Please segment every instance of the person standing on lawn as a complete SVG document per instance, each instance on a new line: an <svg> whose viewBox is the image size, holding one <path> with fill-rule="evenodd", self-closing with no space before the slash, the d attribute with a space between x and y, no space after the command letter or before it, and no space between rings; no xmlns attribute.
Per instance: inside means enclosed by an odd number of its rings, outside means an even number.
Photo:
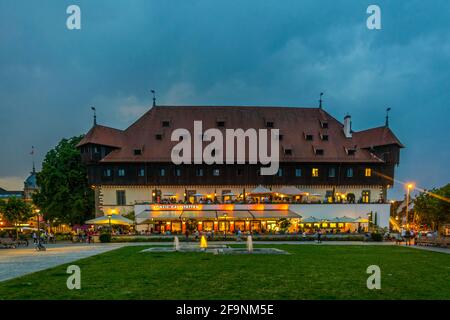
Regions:
<svg viewBox="0 0 450 320"><path fill-rule="evenodd" d="M320 229L318 229L317 234L317 242L320 243L321 243L321 237L322 233Z"/></svg>

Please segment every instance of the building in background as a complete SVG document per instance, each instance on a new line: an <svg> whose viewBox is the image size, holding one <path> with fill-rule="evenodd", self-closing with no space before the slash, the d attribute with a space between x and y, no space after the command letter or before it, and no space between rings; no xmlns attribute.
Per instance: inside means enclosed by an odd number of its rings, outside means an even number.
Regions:
<svg viewBox="0 0 450 320"><path fill-rule="evenodd" d="M34 164L33 165L32 173L31 171L30 174L24 182L24 189L23 193L24 195L24 199L29 202L32 202L32 196L38 189L36 177L37 173Z"/></svg>
<svg viewBox="0 0 450 320"><path fill-rule="evenodd" d="M280 218L294 219L298 227L306 218L310 226L338 227L344 220L363 221L370 217L376 225L389 226L389 204L387 200L387 190L392 187L395 168L399 163L401 144L386 122L384 126L356 132L351 129L351 116L345 116L343 124L321 108L213 106L155 106L124 131L100 125L95 122L93 127L78 145L83 161L87 164L89 181L95 190L97 215L116 213L124 214L134 210L138 221L152 225L152 230L181 232L187 220L196 220L200 229L235 230L237 222L245 230L269 230L268 224L275 225ZM203 131L212 128L218 129L225 135L226 129L279 129L279 172L272 176L263 176L259 174L260 164L190 164L174 165L171 160L172 149L178 142L171 141L171 131L183 127L193 134L194 121L203 121ZM204 147L210 142L204 142Z"/></svg>

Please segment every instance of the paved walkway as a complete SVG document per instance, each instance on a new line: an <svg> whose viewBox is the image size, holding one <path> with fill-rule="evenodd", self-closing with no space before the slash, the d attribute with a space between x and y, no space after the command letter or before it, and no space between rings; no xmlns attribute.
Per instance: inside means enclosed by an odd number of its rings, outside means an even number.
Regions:
<svg viewBox="0 0 450 320"><path fill-rule="evenodd" d="M101 244L76 244L68 243L52 244L46 245L47 250L42 252L36 251L31 243L28 248L6 249L0 249L0 282L10 279L46 269L109 251L126 246L172 245L171 242L141 242L139 243L123 243ZM255 245L263 244L266 245L287 244L296 245L315 245L319 246L328 245L353 245L376 246L385 246L396 245L392 242L382 242L330 241L319 243L308 241L303 242L297 241L254 241ZM450 249L418 246L409 246L412 248L450 254ZM245 242L228 241L226 242L214 242L214 244L245 244Z"/></svg>
<svg viewBox="0 0 450 320"><path fill-rule="evenodd" d="M80 244L58 244L54 245L46 245L47 250L39 252L35 250L32 244L28 248L6 249L0 249L0 282L27 274L50 268L91 256L106 252L124 246L121 244L98 244L94 245Z"/></svg>

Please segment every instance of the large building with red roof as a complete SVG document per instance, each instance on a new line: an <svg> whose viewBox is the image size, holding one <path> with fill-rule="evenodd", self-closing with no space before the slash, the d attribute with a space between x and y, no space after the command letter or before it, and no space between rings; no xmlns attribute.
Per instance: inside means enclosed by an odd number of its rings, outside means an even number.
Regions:
<svg viewBox="0 0 450 320"><path fill-rule="evenodd" d="M367 206L387 203L387 190L393 186L395 167L399 164L400 152L403 145L387 125L356 132L352 130L350 115L340 122L321 108L278 107L204 106L154 106L127 129L121 130L95 124L78 145L83 161L87 164L89 181L96 190L97 214L122 213L139 210L150 212L159 205L183 210L183 206L216 205L216 218L222 204L247 205L259 204L276 205L287 204L291 209L298 205L308 209L296 214L304 217L304 211L316 215L333 215L330 205L354 205L352 210L360 205L362 211L352 212L348 211L347 215L366 215L374 211ZM170 154L178 143L170 138L175 129L183 128L194 134L194 121L202 121L203 130L215 128L226 134L226 129L257 129L278 130L279 150L279 171L274 175L260 175L260 164L228 164L224 163L204 164L174 164ZM162 226L153 226L152 230L167 230L169 223L159 216ZM151 213L142 215L153 221L158 217ZM329 206L315 214L313 204L318 208ZM171 212L182 221L183 215ZM175 232L180 227L172 228L172 220L169 228ZM251 193L255 190L266 190L262 193ZM256 219L254 214L249 216L252 221Z"/></svg>

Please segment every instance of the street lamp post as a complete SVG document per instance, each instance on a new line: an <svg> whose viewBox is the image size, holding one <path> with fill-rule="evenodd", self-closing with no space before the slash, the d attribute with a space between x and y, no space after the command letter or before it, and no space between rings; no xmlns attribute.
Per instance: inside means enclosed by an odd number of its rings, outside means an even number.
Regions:
<svg viewBox="0 0 450 320"><path fill-rule="evenodd" d="M40 209L35 209L35 210L37 217L37 239L39 243L40 241Z"/></svg>
<svg viewBox="0 0 450 320"><path fill-rule="evenodd" d="M406 223L408 226L409 220L408 214L409 202L410 194L410 190L413 189L414 185L412 183L408 183L407 185L407 189L406 204Z"/></svg>
<svg viewBox="0 0 450 320"><path fill-rule="evenodd" d="M226 239L227 235L227 213L225 213L223 214L225 221L224 230L225 234L224 239L226 242L227 238Z"/></svg>
<svg viewBox="0 0 450 320"><path fill-rule="evenodd" d="M109 220L109 226L110 232L112 235L112 228L111 221L112 215L110 214L107 215Z"/></svg>

